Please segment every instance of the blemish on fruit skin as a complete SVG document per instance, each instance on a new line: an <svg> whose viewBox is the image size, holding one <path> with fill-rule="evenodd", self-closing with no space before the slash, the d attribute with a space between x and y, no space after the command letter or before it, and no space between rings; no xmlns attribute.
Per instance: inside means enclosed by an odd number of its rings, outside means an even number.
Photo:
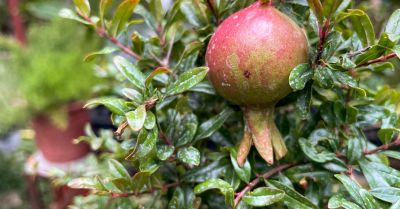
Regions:
<svg viewBox="0 0 400 209"><path fill-rule="evenodd" d="M250 71L246 70L245 70L243 74L247 79L249 79L251 74Z"/></svg>

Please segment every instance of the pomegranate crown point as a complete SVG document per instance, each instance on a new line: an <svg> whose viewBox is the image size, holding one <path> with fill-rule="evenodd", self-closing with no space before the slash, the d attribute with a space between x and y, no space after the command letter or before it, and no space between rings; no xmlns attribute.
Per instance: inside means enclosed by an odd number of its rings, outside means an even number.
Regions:
<svg viewBox="0 0 400 209"><path fill-rule="evenodd" d="M258 1L262 3L260 4L267 4L269 6L273 6L273 0L260 0Z"/></svg>

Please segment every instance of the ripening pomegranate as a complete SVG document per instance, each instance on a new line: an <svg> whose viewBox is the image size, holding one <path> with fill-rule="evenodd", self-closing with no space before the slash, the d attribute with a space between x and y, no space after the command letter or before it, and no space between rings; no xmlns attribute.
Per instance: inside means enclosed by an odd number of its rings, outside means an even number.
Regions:
<svg viewBox="0 0 400 209"><path fill-rule="evenodd" d="M287 153L287 149L277 128L274 121L274 107L277 102L291 92L288 80L291 71L296 65L308 62L308 42L303 30L292 20L271 5L260 1L231 15L217 28L208 45L206 56L206 61L209 68L209 78L217 92L228 100L242 107L246 124L244 136L239 147L237 162L242 166L253 143L266 163L273 164L274 158L280 159Z"/></svg>

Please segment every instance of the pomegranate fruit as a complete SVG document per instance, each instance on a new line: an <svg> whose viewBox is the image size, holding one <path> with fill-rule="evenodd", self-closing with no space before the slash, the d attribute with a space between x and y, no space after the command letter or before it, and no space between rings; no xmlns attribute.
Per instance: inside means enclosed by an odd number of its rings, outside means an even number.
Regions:
<svg viewBox="0 0 400 209"><path fill-rule="evenodd" d="M291 92L288 80L291 70L299 64L308 62L308 43L304 32L294 21L269 4L259 1L229 16L216 30L209 43L206 54L206 62L210 69L208 77L218 93L228 100L242 107L246 126L243 138L239 146L237 161L242 166L253 143L264 160L269 164L273 164L274 158L280 159L288 152L281 135L274 122L274 108L276 103Z"/></svg>

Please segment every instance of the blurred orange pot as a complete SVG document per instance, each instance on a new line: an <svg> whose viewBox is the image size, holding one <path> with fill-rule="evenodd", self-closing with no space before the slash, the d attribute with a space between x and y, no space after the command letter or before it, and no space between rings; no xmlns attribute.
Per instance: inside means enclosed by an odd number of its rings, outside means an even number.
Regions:
<svg viewBox="0 0 400 209"><path fill-rule="evenodd" d="M84 109L82 103L70 103L67 107L67 111L68 119L66 128L61 128L54 124L48 116L40 115L33 119L32 124L36 136L35 137L37 146L47 160L53 162L67 162L79 159L87 155L90 151L89 145L85 143L73 144L73 140L84 134L84 125L89 122L88 112Z"/></svg>

